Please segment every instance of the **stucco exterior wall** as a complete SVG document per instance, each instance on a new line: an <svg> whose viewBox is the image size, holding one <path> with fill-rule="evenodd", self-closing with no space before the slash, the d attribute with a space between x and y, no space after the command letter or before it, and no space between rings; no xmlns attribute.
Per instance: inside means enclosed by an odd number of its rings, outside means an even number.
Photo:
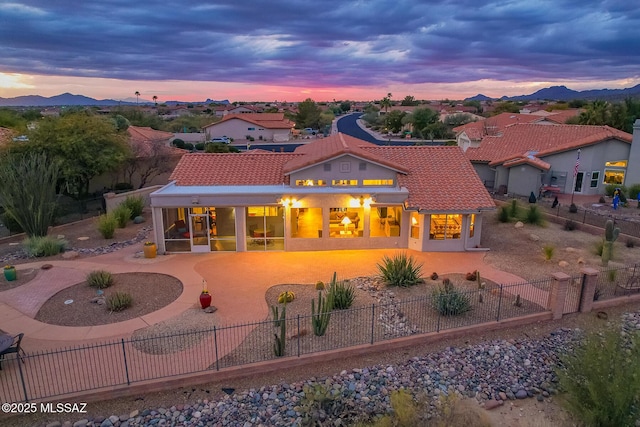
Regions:
<svg viewBox="0 0 640 427"><path fill-rule="evenodd" d="M634 124L633 131L633 141L630 148L629 160L627 172L627 175L625 179L625 185L629 186L640 182L640 119L637 119Z"/></svg>
<svg viewBox="0 0 640 427"><path fill-rule="evenodd" d="M204 129L210 138L217 138L225 136L238 140L247 140L246 136L251 136L257 141L261 139L267 141L288 141L290 138L290 129L266 129L256 124L239 119L233 119L216 123L209 126ZM254 130L249 130L251 128Z"/></svg>
<svg viewBox="0 0 640 427"><path fill-rule="evenodd" d="M291 185L294 186L296 181L302 179L323 180L327 182L327 185L331 185L332 180L340 180L344 179L357 180L360 182L364 179L388 179L396 181L396 172L373 163L362 160L353 156L346 155L336 159L312 166L300 171L291 174ZM364 171L359 168L363 162L366 168ZM330 165L330 170L325 170L325 164Z"/></svg>
<svg viewBox="0 0 640 427"><path fill-rule="evenodd" d="M508 193L523 196L529 196L532 191L537 198L541 184L541 177L542 171L527 164L524 164L513 167L509 169Z"/></svg>
<svg viewBox="0 0 640 427"><path fill-rule="evenodd" d="M486 187L490 190L496 189L495 184L496 179L495 174L496 176L495 170L489 167L489 165L485 163L472 163L473 166L480 179Z"/></svg>

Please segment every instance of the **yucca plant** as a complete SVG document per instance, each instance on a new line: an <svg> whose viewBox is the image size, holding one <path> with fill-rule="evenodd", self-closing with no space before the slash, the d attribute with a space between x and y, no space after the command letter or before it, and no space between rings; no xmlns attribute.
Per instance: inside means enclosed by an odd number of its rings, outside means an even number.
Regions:
<svg viewBox="0 0 640 427"><path fill-rule="evenodd" d="M118 312L122 311L131 306L133 302L133 298L129 293L121 292L115 292L107 297L106 302L107 307L110 311L114 312Z"/></svg>
<svg viewBox="0 0 640 427"><path fill-rule="evenodd" d="M442 316L456 316L465 313L471 309L470 297L456 288L450 280L446 281L443 281L443 285L434 290L432 294L432 299L434 307Z"/></svg>
<svg viewBox="0 0 640 427"><path fill-rule="evenodd" d="M403 252L392 257L384 256L382 263L377 265L381 278L385 281L388 286L408 287L416 285L423 282L422 275L422 264L417 264L413 256L408 256Z"/></svg>
<svg viewBox="0 0 640 427"><path fill-rule="evenodd" d="M544 222L542 214L538 208L537 206L530 206L526 213L525 219L527 223L535 225L543 225Z"/></svg>
<svg viewBox="0 0 640 427"><path fill-rule="evenodd" d="M104 289L111 286L113 283L113 277L111 273L107 271L103 270L94 270L89 273L86 278L87 284L91 287L98 289Z"/></svg>
<svg viewBox="0 0 640 427"><path fill-rule="evenodd" d="M555 249L556 248L552 245L546 245L543 247L543 251L545 258L547 261L552 259L554 255Z"/></svg>
<svg viewBox="0 0 640 427"><path fill-rule="evenodd" d="M498 214L498 220L503 223L505 223L509 222L510 218L509 211L508 207L504 206L503 206L499 209Z"/></svg>
<svg viewBox="0 0 640 427"><path fill-rule="evenodd" d="M347 281L337 281L336 283L331 285L328 290L332 297L333 301L333 308L342 310L350 308L355 300L355 288Z"/></svg>

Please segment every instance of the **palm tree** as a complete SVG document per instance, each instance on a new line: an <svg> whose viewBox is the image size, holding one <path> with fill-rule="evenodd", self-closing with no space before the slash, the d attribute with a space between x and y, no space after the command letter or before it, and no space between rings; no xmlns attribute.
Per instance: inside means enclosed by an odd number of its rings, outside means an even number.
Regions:
<svg viewBox="0 0 640 427"><path fill-rule="evenodd" d="M157 101L158 97L154 95L153 98L155 104L157 107Z"/></svg>
<svg viewBox="0 0 640 427"><path fill-rule="evenodd" d="M389 112L388 111L388 109L391 105L391 101L389 96L385 97L380 101L381 108L382 107L385 109L385 113Z"/></svg>
<svg viewBox="0 0 640 427"><path fill-rule="evenodd" d="M135 94L137 101L136 99L136 104L138 104L139 100L140 92L138 91L136 91Z"/></svg>

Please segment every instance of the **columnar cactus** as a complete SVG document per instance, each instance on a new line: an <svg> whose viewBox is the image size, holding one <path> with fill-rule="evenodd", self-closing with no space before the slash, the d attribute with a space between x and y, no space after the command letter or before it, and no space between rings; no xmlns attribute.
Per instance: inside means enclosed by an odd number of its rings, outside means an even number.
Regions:
<svg viewBox="0 0 640 427"><path fill-rule="evenodd" d="M273 347L274 349L274 353L276 357L281 357L285 355L286 329L286 303L282 309L280 316L278 318L278 311L277 307L272 307L274 317L274 321L275 325L280 327L280 337L278 334L274 333L275 342Z"/></svg>
<svg viewBox="0 0 640 427"><path fill-rule="evenodd" d="M614 227L614 222L611 220L607 220L605 224L605 238L603 243L602 258L602 262L604 266L607 266L609 261L612 258L613 244L618 237L621 230L617 227Z"/></svg>
<svg viewBox="0 0 640 427"><path fill-rule="evenodd" d="M331 291L324 297L322 291L318 291L318 307L316 311L315 300L312 299L311 303L312 309L312 323L315 336L323 336L326 332L334 306L333 299L333 294ZM331 289L335 286L337 279L337 274L334 272L331 284L328 289Z"/></svg>

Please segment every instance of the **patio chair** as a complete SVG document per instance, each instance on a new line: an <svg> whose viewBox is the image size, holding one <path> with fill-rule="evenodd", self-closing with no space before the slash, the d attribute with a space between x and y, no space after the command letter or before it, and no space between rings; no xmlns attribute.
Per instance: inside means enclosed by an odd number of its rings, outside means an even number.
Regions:
<svg viewBox="0 0 640 427"><path fill-rule="evenodd" d="M18 335L14 336L12 345L8 348L0 353L0 370L2 370L2 362L7 354L11 354L15 353L17 358L19 358L25 364L23 357L25 353L21 346L21 341L25 333L19 333Z"/></svg>

